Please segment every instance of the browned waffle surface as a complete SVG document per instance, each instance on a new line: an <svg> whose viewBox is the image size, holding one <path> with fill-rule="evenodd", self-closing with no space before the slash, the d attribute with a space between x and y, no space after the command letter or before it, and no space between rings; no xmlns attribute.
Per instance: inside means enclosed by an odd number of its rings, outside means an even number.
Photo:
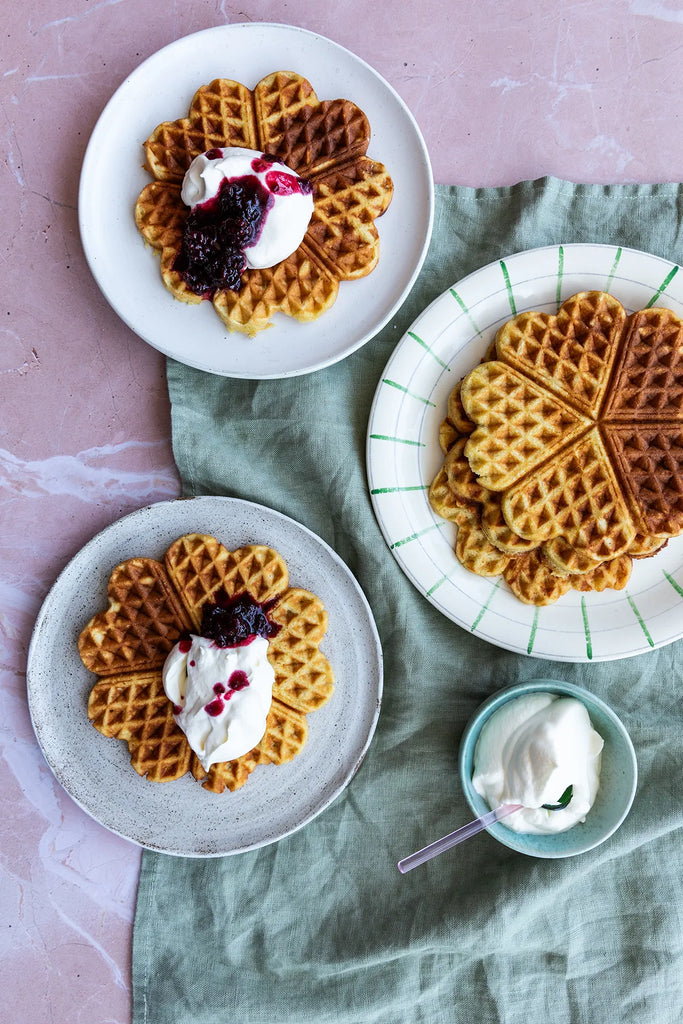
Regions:
<svg viewBox="0 0 683 1024"><path fill-rule="evenodd" d="M145 240L160 253L163 282L175 297L186 302L202 301L191 293L173 269L188 212L179 196L179 186L193 158L212 148L241 147L267 152L312 181L315 211L301 247L282 263L266 270L245 270L239 293L220 288L213 296L214 307L228 329L252 335L271 325L273 313L282 313L303 322L315 320L333 305L341 282L368 275L379 261L379 238L374 220L385 212L393 195L393 183L384 165L365 156L370 140L370 126L361 108L346 99L319 100L308 80L291 71L277 71L265 77L252 91L232 80L217 79L197 90L187 116L158 125L144 145L148 168L156 180L144 189L136 202L135 221Z"/></svg>
<svg viewBox="0 0 683 1024"><path fill-rule="evenodd" d="M334 691L334 672L320 646L328 627L328 614L321 600L308 590L290 587L286 563L280 554L268 545L246 545L231 552L213 536L195 533L178 538L166 551L165 564L146 558L133 558L114 568L108 585L108 610L95 614L80 635L79 651L85 665L100 677L89 695L88 714L95 727L105 736L127 741L134 770L153 782L171 781L191 771L212 792L239 789L258 764L284 764L302 751L307 735L306 715L325 705ZM269 643L268 657L275 672L272 703L263 738L253 750L239 758L204 771L174 719L172 706L163 689L161 668L168 652L180 636L200 627L203 608L220 597L231 598L245 591L268 608L271 620L281 628Z"/></svg>
<svg viewBox="0 0 683 1024"><path fill-rule="evenodd" d="M564 301L555 316L533 311L517 315L498 331L494 348L451 392L438 440L446 458L429 491L432 508L445 518L458 521L453 509L469 503L479 519L456 544L456 554L468 568L488 574L495 563L491 548L511 557L503 572L515 595L530 603L549 603L570 586L583 590L622 589L631 571L632 558L648 557L665 545L666 539L683 533L683 324L669 309L647 308L628 315L616 298L604 292L581 292Z"/></svg>
<svg viewBox="0 0 683 1024"><path fill-rule="evenodd" d="M108 608L92 617L80 634L78 642L79 653L84 664L90 671L102 676L162 665L167 655L180 636L189 626L189 620L174 590L162 564L150 558L132 558L120 564L112 571L107 588Z"/></svg>
<svg viewBox="0 0 683 1024"><path fill-rule="evenodd" d="M88 715L94 726L105 736L125 740L128 744L132 765L137 772L152 781L163 782L178 779L189 771L192 752L183 733L175 723L171 704L165 694L160 671L148 671L110 677L97 683L91 691L88 703Z"/></svg>

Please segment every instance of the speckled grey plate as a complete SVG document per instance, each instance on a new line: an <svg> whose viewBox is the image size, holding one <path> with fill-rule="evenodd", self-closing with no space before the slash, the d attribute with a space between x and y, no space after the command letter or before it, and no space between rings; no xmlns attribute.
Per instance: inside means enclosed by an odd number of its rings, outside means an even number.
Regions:
<svg viewBox="0 0 683 1024"><path fill-rule="evenodd" d="M90 541L64 569L44 602L36 622L29 651L27 678L29 705L35 732L46 760L62 786L85 811L110 830L142 846L170 854L203 857L234 854L275 842L308 823L339 795L359 768L376 726L382 695L382 652L371 610L352 573L326 543L295 521L266 507L227 497L200 497L154 504L116 521ZM321 647L333 666L336 679L335 693L326 706L308 716L309 738L301 754L287 765L258 767L240 791L219 795L208 793L190 777L162 785L140 779L130 765L127 744L98 734L87 719L87 699L95 677L82 666L77 650L77 636L92 614L106 607L106 591L110 570L122 560L140 554L159 558L174 539L189 531L214 534L231 550L248 543L268 543L286 559L292 584L310 589L320 596L329 612L329 628Z"/></svg>

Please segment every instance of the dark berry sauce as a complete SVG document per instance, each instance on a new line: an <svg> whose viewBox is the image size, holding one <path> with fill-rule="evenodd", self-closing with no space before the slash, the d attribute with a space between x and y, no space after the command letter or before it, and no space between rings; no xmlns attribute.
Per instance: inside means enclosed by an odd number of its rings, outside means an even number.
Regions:
<svg viewBox="0 0 683 1024"><path fill-rule="evenodd" d="M273 195L311 194L313 187L310 181L279 170L269 170L277 159L264 153L250 161L254 174L223 180L215 197L193 208L187 218L179 251L172 267L193 292L205 298L211 298L217 289L239 291L242 285L241 277L246 267L245 249L256 243L261 235L267 214L274 202ZM214 147L205 154L208 160L221 160L225 151ZM265 172L267 188L263 187L255 175Z"/></svg>
<svg viewBox="0 0 683 1024"><path fill-rule="evenodd" d="M269 639L277 635L281 627L268 618L269 604L259 604L246 591L231 599L224 593L219 593L214 604L205 604L203 608L201 628L201 635L213 641L218 647L241 646L252 642L256 635Z"/></svg>
<svg viewBox="0 0 683 1024"><path fill-rule="evenodd" d="M238 291L241 287L241 276L246 266L244 249L254 244L260 236L267 211L273 204L274 198L260 183L254 175L222 180L217 196L192 209L187 218L179 251L173 263L173 268L193 292L209 299L218 288Z"/></svg>

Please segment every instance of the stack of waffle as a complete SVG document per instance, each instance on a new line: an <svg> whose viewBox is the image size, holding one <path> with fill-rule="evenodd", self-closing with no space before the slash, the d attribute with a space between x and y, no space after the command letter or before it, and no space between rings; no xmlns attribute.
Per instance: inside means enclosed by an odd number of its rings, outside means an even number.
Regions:
<svg viewBox="0 0 683 1024"><path fill-rule="evenodd" d="M218 290L213 297L214 308L229 329L252 335L270 325L270 317L278 311L301 321L314 320L333 305L341 281L363 277L372 271L379 260L379 238L374 222L389 206L394 188L385 167L365 156L370 140L370 126L364 113L349 100L319 101L309 82L296 73L280 71L268 75L251 91L238 82L218 78L196 92L187 117L159 125L145 144L147 165L155 179L139 194L135 211L137 227L147 242L160 252L162 280L176 298L192 304L202 299L191 291L173 268L189 211L180 197L183 178L193 158L210 149L236 146L260 151L278 159L313 184L314 210L306 235L298 249L288 258L272 268L244 271L241 291Z"/></svg>
<svg viewBox="0 0 683 1024"><path fill-rule="evenodd" d="M629 316L617 300L605 292L582 292L563 302L556 316L527 311L502 326L487 357L453 388L439 438L445 459L428 493L433 510L458 526L455 552L463 566L484 577L502 574L516 596L528 604L548 605L572 588L584 591L625 587L635 558L648 558L683 531L683 324L669 309L647 308Z"/></svg>
<svg viewBox="0 0 683 1024"><path fill-rule="evenodd" d="M307 739L306 715L322 706L332 695L334 680L332 668L319 647L327 628L327 613L320 599L310 592L289 586L287 567L279 553L265 546L252 545L230 552L212 536L191 533L178 539L167 551L163 563L147 558L132 558L114 568L108 582L108 608L92 617L79 636L78 647L83 664L99 677L90 694L87 714L102 735L126 740L135 771L155 782L172 781L189 772L208 789L216 793L240 788L258 764L282 764L300 753ZM273 699L264 736L255 748L239 758L204 769L173 718L173 706L163 690L161 669L168 653L181 636L199 631L203 606L221 593L231 598L245 591L258 603L272 602L268 617L282 628L269 643L268 656L275 673Z"/></svg>

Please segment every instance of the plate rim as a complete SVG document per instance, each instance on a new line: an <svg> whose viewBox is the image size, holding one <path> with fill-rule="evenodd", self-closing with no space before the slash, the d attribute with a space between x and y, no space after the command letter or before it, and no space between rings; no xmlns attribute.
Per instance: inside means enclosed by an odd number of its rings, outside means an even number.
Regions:
<svg viewBox="0 0 683 1024"><path fill-rule="evenodd" d="M653 260L667 268L673 277L681 267L674 260L630 246L598 242L559 242L518 250L509 254L505 253L459 278L420 310L397 343L382 369L371 405L366 436L366 467L373 511L383 537L403 573L423 597L448 619L485 642L516 654L537 659L570 664L591 664L639 656L670 645L683 638L683 626L677 635L659 642L646 643L644 638L637 649L602 653L574 651L571 655L546 650L526 649L522 644L504 640L489 633L483 635L463 619L449 613L434 600L400 556L381 510L379 494L373 493L372 484L374 476L372 434L378 409L383 401L383 384L396 360L400 358L402 347L407 344L411 332L417 334L416 327L438 304L447 302L453 292L462 290L475 278L503 265L508 266L516 260L531 258L539 259L548 253L564 255L567 251L595 250L614 256L628 254L631 258ZM472 341L471 337L452 350L454 357ZM549 269L548 276L555 276L554 263ZM639 280L630 282L641 286L647 282ZM683 305L683 298L677 298L676 302ZM440 377L435 377L434 387ZM434 438L434 444L438 446L438 440Z"/></svg>
<svg viewBox="0 0 683 1024"><path fill-rule="evenodd" d="M165 500L142 506L113 521L96 533L68 560L45 595L33 626L27 654L26 669L27 702L31 724L42 756L53 776L74 803L102 827L141 848L170 855L206 859L236 855L273 844L300 830L334 803L352 781L362 764L375 734L381 710L384 684L382 646L374 615L364 591L347 565L328 543L303 524L271 507L244 499L221 495L199 495ZM53 613L52 604L69 575L82 560L82 571L89 568L89 557L107 534L117 535L132 520L149 516L162 516L168 507L187 504L188 508L203 504L207 507L216 502L228 509L238 506L254 517L263 512L285 522L295 533L302 531L337 566L347 586L351 587L365 614L364 627L374 644L367 654L368 665L372 665L372 689L366 700L368 723L367 733L355 753L354 762L348 764L342 778L329 795L304 816L302 820L278 833L246 844L238 849L203 850L173 849L159 843L145 842L104 821L90 802L73 793L64 779L59 762L44 745L45 724L41 716L35 694L37 685L35 664L46 632L57 630L63 618L63 612L56 624L46 628L46 620ZM114 563L102 567L100 572L104 586Z"/></svg>
<svg viewBox="0 0 683 1024"><path fill-rule="evenodd" d="M294 25L267 21L253 21L213 26L190 33L168 43L145 58L121 81L105 104L97 118L86 147L80 169L77 203L79 237L88 268L100 292L111 309L140 339L165 356L202 371L235 379L262 380L281 379L308 374L333 365L349 356L365 345L383 329L400 307L412 288L424 264L432 235L435 212L435 185L428 149L415 116L395 88L368 62L343 45L317 32ZM105 285L101 278L91 232L86 225L86 198L90 185L91 169L101 143L100 136L106 136L107 121L136 77L143 77L145 68L168 52L192 45L190 41L210 35L216 37L240 31L251 32L264 30L276 33L289 33L309 39L330 48L361 67L376 80L398 106L412 132L411 147L415 148L426 188L427 214L419 255L400 294L396 295L382 317L350 344L322 359L291 369L271 372L251 369L238 370L210 365L210 359L185 359L158 339L153 341L139 330L131 316L124 313L112 297L112 288ZM226 343L233 337L244 339L243 335L232 335L226 330Z"/></svg>

